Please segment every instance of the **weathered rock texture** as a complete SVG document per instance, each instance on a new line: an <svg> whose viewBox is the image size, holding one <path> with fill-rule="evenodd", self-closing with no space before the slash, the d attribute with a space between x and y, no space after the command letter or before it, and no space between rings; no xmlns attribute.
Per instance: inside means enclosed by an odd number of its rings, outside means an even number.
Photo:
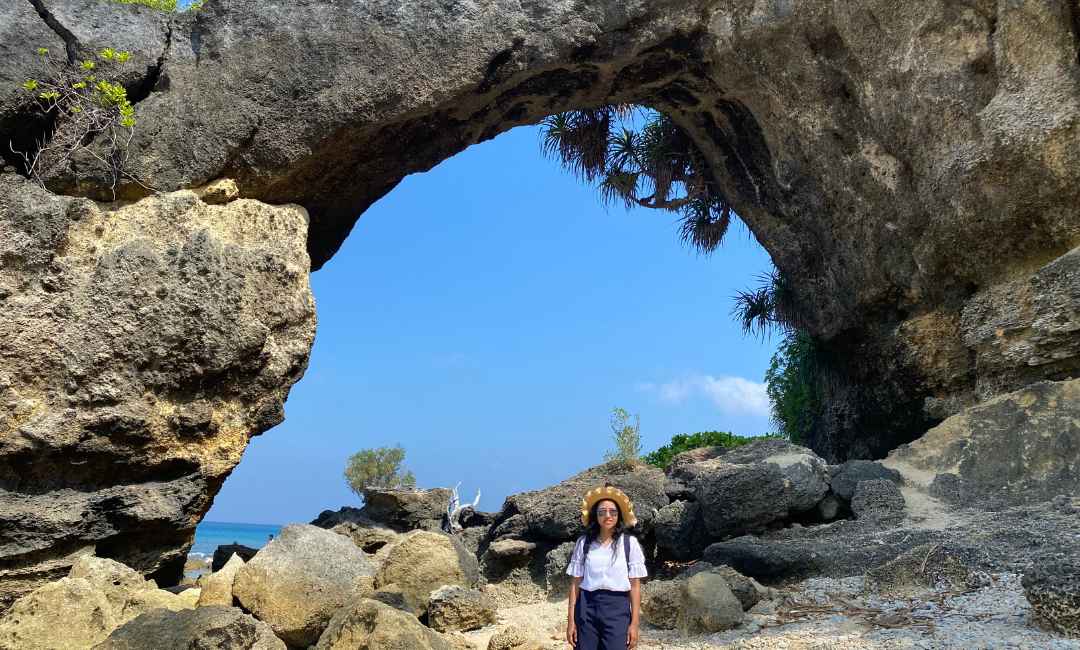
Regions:
<svg viewBox="0 0 1080 650"><path fill-rule="evenodd" d="M215 0L197 14L167 15L141 7L85 0L41 0L52 29L28 1L0 2L0 142L26 147L49 130L15 86L36 74L35 46L76 53L112 45L135 52L128 83L139 120L129 157L132 174L165 192L234 177L242 197L304 206L311 214L310 262L317 269L337 250L360 213L408 174L425 170L475 142L558 111L622 101L649 105L670 115L702 149L716 182L794 285L795 298L829 362L825 410L810 445L829 462L884 454L963 407L1038 379L1072 379L1077 373L1075 249L1080 243L1080 64L1075 0L957 1L596 0L513 3ZM259 227L241 242L208 227L202 236L172 217L206 209L165 211L133 232L126 216L90 251L92 214L70 225L90 204L63 197L40 197L26 184L5 178L0 379L0 479L3 488L0 590L14 594L71 563L63 557L90 547L162 577L177 574L186 538L249 437L278 421L285 392L302 371L314 321L293 230ZM86 154L46 179L56 192L100 197L110 195L108 174ZM268 286L288 301L242 300ZM178 283L191 254L196 290ZM146 193L137 183L123 184L124 197ZM246 202L259 215L281 214Z"/></svg>
<svg viewBox="0 0 1080 650"><path fill-rule="evenodd" d="M111 560L84 555L76 561L67 577L43 585L18 599L0 619L0 648L13 650L25 648L67 650L74 648L88 648L103 640L117 627L149 611L176 611L194 608L195 603L188 598L162 590L130 568Z"/></svg>
<svg viewBox="0 0 1080 650"><path fill-rule="evenodd" d="M309 525L288 525L249 562L238 570L232 584L232 594L244 609L271 626L275 634L291 645L305 647L316 643L334 613L353 598L369 596L373 590L374 563L346 537Z"/></svg>
<svg viewBox="0 0 1080 650"><path fill-rule="evenodd" d="M140 8L110 6L88 0L44 0L77 48L123 45L136 51L138 127L132 149L131 171L162 190L192 187L226 175L237 180L242 195L273 203L298 202L312 213L310 249L316 269L335 252L360 213L409 173L423 171L471 144L557 111L614 102L644 103L669 114L702 147L717 181L781 269L791 276L811 330L824 340L835 366L823 426L812 446L830 460L883 453L1003 383L1076 375L1077 352L1069 324L1070 279L1043 265L1080 244L1080 128L1077 121L1080 74L1074 1L1016 2L783 2L690 0L551 2L506 6L321 0L307 3L220 0L197 14L168 17ZM6 43L65 45L24 2L0 9ZM65 192L103 193L106 174L87 156L75 156L72 168L54 173L49 185ZM8 136L25 123L27 101L9 89L0 101ZM1 80L8 89L30 75L34 56L8 44L13 54ZM999 297L1026 286L1026 311ZM1003 323L1004 346L986 339L990 320ZM1021 356L1037 362L1020 370L1008 365ZM143 192L132 182L122 192Z"/></svg>
<svg viewBox="0 0 1080 650"><path fill-rule="evenodd" d="M283 420L282 405L290 387L304 372L316 322L307 274L306 213L296 206L272 207L249 199L210 207L188 191L160 195L126 205L108 205L48 194L14 174L0 174L0 385L0 606L49 578L64 576L77 553L88 552L116 559L168 585L178 580L196 526L252 437Z"/></svg>
<svg viewBox="0 0 1080 650"><path fill-rule="evenodd" d="M907 475L921 479L933 494L950 502L986 508L1051 500L1060 495L1074 495L1080 485L1080 378L1068 381L1036 383L1025 389L1006 394L952 416L911 444L902 446L890 454L884 464L900 469Z"/></svg>
<svg viewBox="0 0 1080 650"><path fill-rule="evenodd" d="M249 650L286 650L285 644L275 636L270 626L235 608L218 606L212 606L177 612L160 609L145 613L115 630L104 642L96 646L94 650L157 650L163 648L197 648L201 650L232 650L240 647Z"/></svg>

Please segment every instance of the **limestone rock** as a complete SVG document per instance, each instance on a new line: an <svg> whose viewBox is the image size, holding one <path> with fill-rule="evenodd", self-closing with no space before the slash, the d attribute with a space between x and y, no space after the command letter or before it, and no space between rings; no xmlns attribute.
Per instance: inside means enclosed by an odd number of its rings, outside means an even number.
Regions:
<svg viewBox="0 0 1080 650"><path fill-rule="evenodd" d="M233 584L233 594L245 609L273 628L275 634L291 645L312 645L317 641L334 612L358 595L365 595L362 579L375 573L369 558L347 538L314 526L298 524L287 526L249 562L237 571Z"/></svg>
<svg viewBox="0 0 1080 650"><path fill-rule="evenodd" d="M991 508L1047 501L1061 494L1073 494L1080 483L1080 456L1061 451L1080 448L1080 378L1057 382L1043 382L995 398L951 417L929 431L921 438L892 452L884 463L888 466L899 469L906 475L928 477L921 487L931 487L937 496L951 502L978 508Z"/></svg>
<svg viewBox="0 0 1080 650"><path fill-rule="evenodd" d="M368 519L388 526L400 532L415 530L441 531L452 491L446 488L420 489L398 489L370 488L365 491L365 505L359 512Z"/></svg>
<svg viewBox="0 0 1080 650"><path fill-rule="evenodd" d="M17 600L0 621L0 648L35 648L43 650L69 650L73 648L88 648L105 639L119 623L104 593L83 579L64 578L58 581L46 584Z"/></svg>
<svg viewBox="0 0 1080 650"><path fill-rule="evenodd" d="M2 173L0 179L0 297L4 318L0 320L0 475L7 477L0 493L0 520L5 522L0 555L0 608L44 581L65 576L74 561L73 549L107 548L110 556L167 586L179 580L196 525L211 504L214 493L239 460L250 437L279 422L288 388L303 374L314 331L314 307L307 276L306 214L298 207L273 207L246 199L209 207L188 190L154 196L134 203L106 205L49 194L14 174Z"/></svg>
<svg viewBox="0 0 1080 650"><path fill-rule="evenodd" d="M496 619L497 604L490 596L474 589L469 589L456 585L449 585L439 588L431 593L428 609L428 625L440 632L473 630L494 623Z"/></svg>
<svg viewBox="0 0 1080 650"><path fill-rule="evenodd" d="M227 607L233 606L233 584L236 574L245 564L239 555L234 554L219 571L215 571L200 581L201 592L197 602L198 607L216 605Z"/></svg>
<svg viewBox="0 0 1080 650"><path fill-rule="evenodd" d="M638 465L628 471L613 471L604 465L591 468L548 488L512 495L506 499L490 533L492 541L506 535L533 542L546 541L560 543L575 539L583 530L580 520L580 505L582 497L588 490L608 482L628 495L632 499L640 530L651 530L654 510L667 505L668 500L663 490L664 476L660 469L646 465ZM515 524L508 530L511 520Z"/></svg>
<svg viewBox="0 0 1080 650"><path fill-rule="evenodd" d="M903 519L906 506L905 499L900 490L895 483L887 479L872 479L859 482L855 490L851 505L852 510L857 518L868 518L884 523L898 523Z"/></svg>
<svg viewBox="0 0 1080 650"><path fill-rule="evenodd" d="M694 564L686 571L679 575L680 579L685 579L702 572L709 572L721 576L739 601L744 611L749 610L761 600L769 596L769 590L761 585L754 579L743 575L731 567L723 565L719 566L714 566L702 561Z"/></svg>
<svg viewBox="0 0 1080 650"><path fill-rule="evenodd" d="M510 627L504 627L497 631L491 638L487 646L487 650L545 650L542 642L529 636L526 632L518 628Z"/></svg>
<svg viewBox="0 0 1080 650"><path fill-rule="evenodd" d="M381 587L393 583L402 590L407 604L419 615L427 611L428 602L432 591L446 585L457 585L465 587L476 587L479 577L479 572L477 560L454 538L444 534L425 531L414 531L409 533L391 549L376 574L376 586Z"/></svg>
<svg viewBox="0 0 1080 650"><path fill-rule="evenodd" d="M118 626L148 611L159 609L178 611L193 608L195 604L190 597L173 594L160 589L131 569L112 560L84 555L75 561L68 576L56 582L47 583L18 599L0 621L0 648L64 648L89 647L105 638Z"/></svg>
<svg viewBox="0 0 1080 650"><path fill-rule="evenodd" d="M1039 623L1059 633L1072 637L1080 638L1080 561L1058 561L1041 562L1024 574L1022 581L1025 595L1032 606L1033 615Z"/></svg>
<svg viewBox="0 0 1080 650"><path fill-rule="evenodd" d="M410 602L402 588L395 583L379 586L370 597L372 599L413 615L417 615L415 608Z"/></svg>
<svg viewBox="0 0 1080 650"><path fill-rule="evenodd" d="M324 510L311 524L334 532L347 537L362 550L368 553L376 553L388 544L397 540L399 533L387 525L373 520L364 515L360 509L346 506L337 511Z"/></svg>
<svg viewBox="0 0 1080 650"><path fill-rule="evenodd" d="M741 623L744 617L742 605L732 592L725 578L717 573L706 571L693 575L682 584L683 606L679 618L679 626L692 633L711 633L732 628Z"/></svg>
<svg viewBox="0 0 1080 650"><path fill-rule="evenodd" d="M235 181L231 179L219 179L193 190L198 197L205 203L211 205L223 204L239 198L240 191Z"/></svg>
<svg viewBox="0 0 1080 650"><path fill-rule="evenodd" d="M165 648L198 648L202 650L232 650L238 648L254 650L286 650L286 645L275 636L270 626L235 608L219 606L209 606L176 612L158 609L143 614L115 630L105 641L95 646L93 650L159 650Z"/></svg>
<svg viewBox="0 0 1080 650"><path fill-rule="evenodd" d="M400 648L414 650L452 650L451 645L437 633L424 626L413 616L382 603L366 598L359 598L345 605L335 614L314 646L316 650L388 650Z"/></svg>
<svg viewBox="0 0 1080 650"><path fill-rule="evenodd" d="M828 491L826 464L810 450L781 440L764 440L733 448L714 448L715 456L702 460L697 456L676 456L668 470L669 476L691 486L700 509L700 516L705 534L712 538L722 538L746 532L786 518L791 514L813 509Z"/></svg>
<svg viewBox="0 0 1080 650"><path fill-rule="evenodd" d="M903 479L899 472L894 469L890 469L875 461L863 460L850 460L838 466L831 466L829 482L832 492L838 497L848 502L852 500L857 486L861 481L875 479L887 479L903 486Z"/></svg>
<svg viewBox="0 0 1080 650"><path fill-rule="evenodd" d="M675 501L659 509L654 525L658 553L668 559L684 561L700 557L708 542L701 516L701 506L695 501Z"/></svg>
<svg viewBox="0 0 1080 650"><path fill-rule="evenodd" d="M683 587L681 581L675 580L650 580L643 585L641 599L641 614L644 620L654 626L664 629L674 629L678 626L679 616L683 606Z"/></svg>

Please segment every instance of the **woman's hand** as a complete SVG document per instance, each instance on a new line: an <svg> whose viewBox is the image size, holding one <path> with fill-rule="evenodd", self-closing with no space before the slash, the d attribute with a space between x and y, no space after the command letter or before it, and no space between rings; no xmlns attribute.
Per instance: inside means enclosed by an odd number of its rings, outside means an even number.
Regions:
<svg viewBox="0 0 1080 650"><path fill-rule="evenodd" d="M575 622L571 620L567 623L566 632L566 639L571 647L576 647L577 643L577 634Z"/></svg>
<svg viewBox="0 0 1080 650"><path fill-rule="evenodd" d="M628 628L627 643L627 647L632 650L637 646L639 635L638 623L631 623Z"/></svg>

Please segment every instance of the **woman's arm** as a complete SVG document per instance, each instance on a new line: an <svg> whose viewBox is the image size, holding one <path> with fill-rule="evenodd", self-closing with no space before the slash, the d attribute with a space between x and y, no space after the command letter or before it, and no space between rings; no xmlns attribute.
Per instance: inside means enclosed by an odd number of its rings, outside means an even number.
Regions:
<svg viewBox="0 0 1080 650"><path fill-rule="evenodd" d="M576 647L577 635L576 626L574 618L575 605L578 595L580 582L582 581L582 577L572 577L569 589L568 608L568 615L566 631L566 640L572 647Z"/></svg>
<svg viewBox="0 0 1080 650"><path fill-rule="evenodd" d="M630 578L631 587L630 591L631 609L631 621L628 630L627 646L632 649L637 645L639 633L640 607L640 578Z"/></svg>

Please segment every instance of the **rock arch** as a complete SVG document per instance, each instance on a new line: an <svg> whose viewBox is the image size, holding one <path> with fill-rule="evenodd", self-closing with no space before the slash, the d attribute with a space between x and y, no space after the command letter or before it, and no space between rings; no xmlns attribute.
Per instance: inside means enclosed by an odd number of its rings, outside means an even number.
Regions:
<svg viewBox="0 0 1080 650"><path fill-rule="evenodd" d="M43 195L10 171L3 175L3 298L15 314L0 329L5 346L0 387L8 393L0 437L0 517L15 524L0 542L0 578L8 595L65 566L67 556L95 545L162 579L174 577L193 528L251 436L280 421L285 394L303 371L314 325L299 244L316 270L334 253L362 211L408 174L425 170L475 142L557 111L614 102L645 103L672 116L706 153L716 179L777 265L797 280L796 291L844 379L831 393L827 427L813 446L829 459L879 455L960 408L1038 379L1076 377L1080 356L1075 340L1075 277L1080 239L1080 67L1075 0L792 3L778 0L482 3L465 0L313 0L305 3L211 0L202 12L174 15L89 0L36 0L0 6L0 42L11 48L11 64L0 70L0 135L5 141L37 128L15 86L33 74L33 46L120 47L136 53L129 77L139 120L128 163L134 174L166 193L234 177L244 200L212 209L186 191L137 203L121 215L76 197L104 198L105 177L87 156L47 180L58 196ZM156 272L165 291L152 329L139 336L95 319L93 309L70 310L86 300L123 322L155 295L127 291ZM99 467L69 485L47 478L51 462L72 462L86 438L107 440ZM114 355L100 367L76 354L35 357L48 342L68 337L76 353L92 338L72 334L94 324L112 337L98 342ZM164 333L182 340L172 324L193 313L242 341L210 340L197 328L186 333L197 342L150 354ZM176 295L192 264L217 280L191 296ZM76 533L38 515L52 507L89 518ZM265 205L299 203L310 217L307 239L297 244L295 211ZM148 538L139 538L141 506L165 503ZM257 301L272 285L291 296L285 309ZM145 192L131 185L121 192L133 200ZM100 478L117 461L128 470ZM41 6L64 31L42 20ZM79 421L84 406L97 425ZM209 433L197 445L183 436Z"/></svg>

